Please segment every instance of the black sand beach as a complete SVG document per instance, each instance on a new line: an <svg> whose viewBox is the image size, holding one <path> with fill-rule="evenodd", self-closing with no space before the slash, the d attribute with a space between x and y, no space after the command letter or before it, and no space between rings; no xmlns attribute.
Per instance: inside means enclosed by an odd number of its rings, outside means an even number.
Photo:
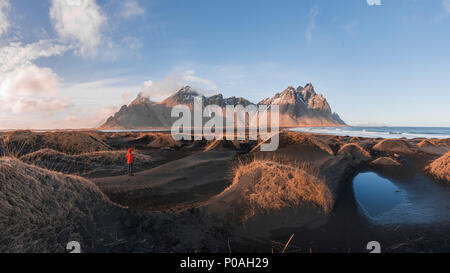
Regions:
<svg viewBox="0 0 450 273"><path fill-rule="evenodd" d="M74 237L85 245L88 252L227 252L281 252L287 240L295 234L286 252L367 252L366 246L369 241L380 241L384 252L449 252L450 246L447 235L450 230L450 203L450 188L447 180L449 140L401 139L390 140L339 136L318 135L286 131L281 132L280 147L276 152L263 153L258 150L259 142L239 141L174 141L168 133L140 132L67 132L39 133L27 131L1 133L2 168L7 168L0 176L2 191L1 204L12 204L24 202L21 211L40 211L37 220L39 225L30 224L20 211L11 206L2 206L2 214L7 215L7 220L2 222L1 252L64 252L63 245ZM363 211L364 200L357 200L354 185L355 177L364 173L372 173L391 182L405 198L406 210L373 218ZM57 198L60 188L56 186L39 190L41 186L67 180L69 176L77 186L80 181L96 193L91 196L77 189L76 200L69 198L66 205L93 216L83 224L57 207L48 207L49 202L65 202ZM50 230L62 230L58 223L47 222L49 217L63 217L73 225L72 233L62 233L56 237L51 236L43 247L37 249L36 242L20 238L35 238L44 228ZM128 147L133 147L144 163L138 166L135 177L126 176L125 167L113 160L111 153L125 154ZM10 183L23 183L29 180L39 189L30 196L15 197ZM39 173L49 179L40 180L31 174L17 180L18 171L25 173ZM90 168L79 166L80 158L91 161ZM95 199L101 199L102 205L98 209L89 205ZM374 196L382 204L384 196ZM75 193L69 189L64 195L69 196ZM7 228L20 225L20 229Z"/></svg>

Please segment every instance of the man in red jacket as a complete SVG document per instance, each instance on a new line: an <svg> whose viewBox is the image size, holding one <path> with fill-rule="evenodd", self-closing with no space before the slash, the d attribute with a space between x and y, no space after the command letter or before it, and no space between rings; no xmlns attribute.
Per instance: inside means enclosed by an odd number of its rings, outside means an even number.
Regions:
<svg viewBox="0 0 450 273"><path fill-rule="evenodd" d="M129 150L128 148L128 152L126 156L128 165L128 174L129 176L133 176L133 166L134 160L132 152L132 151L131 147Z"/></svg>

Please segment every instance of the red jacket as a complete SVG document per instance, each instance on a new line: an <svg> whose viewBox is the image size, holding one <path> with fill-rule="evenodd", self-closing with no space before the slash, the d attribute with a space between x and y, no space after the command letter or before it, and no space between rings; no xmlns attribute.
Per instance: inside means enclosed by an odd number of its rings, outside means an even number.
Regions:
<svg viewBox="0 0 450 273"><path fill-rule="evenodd" d="M134 163L134 159L132 153L132 151L133 150L129 149L127 154L126 156L128 165L129 164L130 164Z"/></svg>

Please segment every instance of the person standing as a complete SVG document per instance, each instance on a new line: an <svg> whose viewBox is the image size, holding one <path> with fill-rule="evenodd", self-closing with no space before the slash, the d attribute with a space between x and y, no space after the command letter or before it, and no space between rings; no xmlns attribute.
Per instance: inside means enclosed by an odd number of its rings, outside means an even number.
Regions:
<svg viewBox="0 0 450 273"><path fill-rule="evenodd" d="M132 153L132 149L130 148L129 147L128 151L127 155L126 155L128 167L128 174L129 176L133 176L134 175L133 172L133 168L134 158Z"/></svg>

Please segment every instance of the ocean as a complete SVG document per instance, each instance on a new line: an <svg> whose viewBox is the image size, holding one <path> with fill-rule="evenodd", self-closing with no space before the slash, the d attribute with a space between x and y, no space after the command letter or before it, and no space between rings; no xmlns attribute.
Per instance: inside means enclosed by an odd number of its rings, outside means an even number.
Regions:
<svg viewBox="0 0 450 273"><path fill-rule="evenodd" d="M409 139L418 138L437 138L441 139L446 138L450 138L450 127L299 127L290 129L294 131L332 135L375 138L405 138Z"/></svg>

